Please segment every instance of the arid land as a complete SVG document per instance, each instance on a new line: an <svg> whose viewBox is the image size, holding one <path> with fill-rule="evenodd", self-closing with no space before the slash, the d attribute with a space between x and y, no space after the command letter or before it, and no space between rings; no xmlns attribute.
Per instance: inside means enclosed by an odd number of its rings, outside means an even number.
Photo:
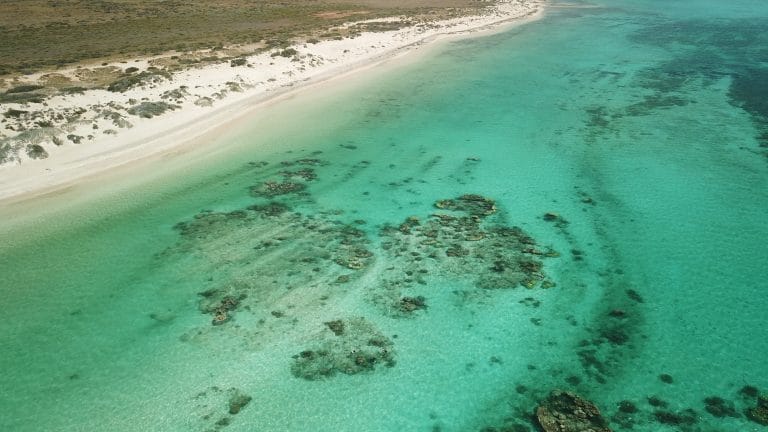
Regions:
<svg viewBox="0 0 768 432"><path fill-rule="evenodd" d="M504 0L482 1L460 0L350 0L328 1L290 0L280 3L234 1L119 0L114 2L75 0L13 0L0 4L0 95L0 199L16 197L63 185L76 179L181 145L254 109L261 103L299 88L370 66L444 36L474 33L508 23L521 23L541 15L544 0Z"/></svg>
<svg viewBox="0 0 768 432"><path fill-rule="evenodd" d="M439 20L475 14L493 2L480 0L288 0L278 2L243 0L7 0L0 3L0 76L17 72L28 73L47 68L69 65L88 60L102 59L111 61L141 56L158 55L172 51L179 55L175 66L203 61L193 53L198 50L217 48L221 50L236 48L248 50L287 46L298 38L321 40L348 36L350 32L376 30L374 25L342 32L327 31L331 27L353 20L365 20L393 16L407 16L414 20Z"/></svg>

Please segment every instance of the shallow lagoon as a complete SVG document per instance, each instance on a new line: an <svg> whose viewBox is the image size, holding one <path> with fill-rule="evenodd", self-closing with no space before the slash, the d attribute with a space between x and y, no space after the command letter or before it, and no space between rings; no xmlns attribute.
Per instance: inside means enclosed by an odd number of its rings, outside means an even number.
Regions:
<svg viewBox="0 0 768 432"><path fill-rule="evenodd" d="M571 389L597 403L615 430L664 431L762 430L742 413L756 401L741 391L746 384L768 390L765 285L768 191L764 73L768 57L768 9L759 2L716 3L704 0L677 5L651 1L624 1L587 8L552 8L545 19L501 34L445 44L422 60L349 84L342 90L289 100L254 118L243 130L219 138L216 152L198 152L145 167L146 180L117 181L109 193L76 189L41 201L47 210L3 226L0 265L5 312L0 400L3 430L480 430L485 427L533 430L530 413L552 388ZM705 398L722 397L726 409L708 411ZM470 193L494 200L495 212L480 199L460 199ZM622 413L620 401L630 401L638 412ZM234 415L230 403L252 398Z"/></svg>

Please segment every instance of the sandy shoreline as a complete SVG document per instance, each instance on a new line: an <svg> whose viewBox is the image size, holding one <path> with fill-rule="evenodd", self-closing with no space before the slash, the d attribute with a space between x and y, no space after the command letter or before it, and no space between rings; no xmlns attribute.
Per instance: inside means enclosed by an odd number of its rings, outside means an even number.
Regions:
<svg viewBox="0 0 768 432"><path fill-rule="evenodd" d="M79 120L55 130L68 137L91 138L78 144L53 145L41 141L51 157L37 160L22 158L14 164L0 165L0 203L20 202L70 186L81 180L118 168L124 168L133 162L176 151L184 147L205 145L206 137L213 133L230 129L237 121L286 97L305 91L318 84L331 85L343 84L343 76L362 71L392 60L438 40L483 35L537 19L544 13L544 1L509 0L501 3L486 15L461 18L385 32L364 33L354 38L295 46L296 54L289 57L267 53L246 57L247 65L232 66L228 63L210 65L176 73L170 78L118 93L101 90L91 90L81 94L51 97L41 106L51 117L86 107ZM125 106L139 106L156 102L176 107L150 119L127 115ZM145 60L128 64L140 69L147 66ZM21 106L16 109L32 110L29 106ZM16 106L3 106L3 111Z"/></svg>

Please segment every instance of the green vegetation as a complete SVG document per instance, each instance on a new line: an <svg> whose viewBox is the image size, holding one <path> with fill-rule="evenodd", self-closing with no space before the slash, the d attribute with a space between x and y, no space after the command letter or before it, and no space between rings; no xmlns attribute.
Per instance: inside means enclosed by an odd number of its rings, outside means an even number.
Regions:
<svg viewBox="0 0 768 432"><path fill-rule="evenodd" d="M151 118L155 116L163 114L165 111L177 109L179 106L163 102L143 102L126 110L129 114L138 116L142 118Z"/></svg>
<svg viewBox="0 0 768 432"><path fill-rule="evenodd" d="M9 139L5 138L6 139L0 139L0 164L6 163L16 159L16 151L15 147L10 144Z"/></svg>
<svg viewBox="0 0 768 432"><path fill-rule="evenodd" d="M269 43L269 48L286 48L283 44L297 38L315 38L329 28L351 20L375 19L387 16L411 15L429 19L446 17L475 12L490 3L476 0L285 0L278 2L255 2L251 0L230 0L222 3L205 0L5 0L0 3L0 75L16 72L28 72L95 59L118 59L176 51L183 52L267 41L279 41L277 45Z"/></svg>
<svg viewBox="0 0 768 432"><path fill-rule="evenodd" d="M5 94L24 93L30 92L44 88L44 86L38 85L21 85L8 89Z"/></svg>
<svg viewBox="0 0 768 432"><path fill-rule="evenodd" d="M73 86L69 87L65 87L60 89L61 94L80 94L84 93L87 89L83 87L77 86Z"/></svg>
<svg viewBox="0 0 768 432"><path fill-rule="evenodd" d="M247 59L245 58L237 58L230 61L230 66L234 67L241 66L245 66L247 63Z"/></svg>
<svg viewBox="0 0 768 432"><path fill-rule="evenodd" d="M27 113L28 111L12 109L8 109L3 115L7 118L20 118L22 115Z"/></svg>
<svg viewBox="0 0 768 432"><path fill-rule="evenodd" d="M147 70L135 75L131 74L125 74L120 78L108 85L107 90L114 92L124 92L134 87L146 84L152 82L156 82L165 79L170 79L172 75L168 72L162 71L156 68L151 67Z"/></svg>
<svg viewBox="0 0 768 432"><path fill-rule="evenodd" d="M26 147L26 152L28 156L32 159L43 159L49 156L46 150L41 146L37 144L28 144Z"/></svg>
<svg viewBox="0 0 768 432"><path fill-rule="evenodd" d="M0 95L0 103L15 103L19 104L30 103L42 103L44 99L44 96L39 94L33 93L5 93Z"/></svg>
<svg viewBox="0 0 768 432"><path fill-rule="evenodd" d="M270 55L273 57L278 57L276 56L287 57L292 57L298 54L298 51L292 48L289 48L276 52Z"/></svg>

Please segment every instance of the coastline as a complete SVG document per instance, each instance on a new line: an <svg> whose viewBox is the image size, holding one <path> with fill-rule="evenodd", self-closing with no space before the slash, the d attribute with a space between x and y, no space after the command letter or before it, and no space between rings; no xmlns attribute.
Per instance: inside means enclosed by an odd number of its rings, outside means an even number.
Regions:
<svg viewBox="0 0 768 432"><path fill-rule="evenodd" d="M70 97L54 96L44 106L64 111L90 103L96 113L101 113L105 106L116 106L127 99L147 101L174 90L207 87L209 96L200 96L193 102L188 98L179 109L153 118L129 119L133 125L116 133L104 134L87 143L53 146L50 158L35 160L24 160L17 164L0 166L0 202L7 205L27 201L65 189L84 181L111 172L128 170L132 164L203 146L215 137L231 130L254 113L320 85L331 86L342 84L344 78L387 63L418 60L415 52L425 53L424 47L435 47L435 42L484 36L539 19L545 11L545 2L536 0L525 2L504 1L488 15L465 17L434 23L428 28L417 25L398 30L376 33L365 33L353 39L321 42L310 47L306 44L295 47L300 54L290 60L270 53L261 53L246 58L250 67L246 69L231 67L226 63L185 70L158 84L115 94L101 89ZM108 118L102 115L101 121L80 122L80 130L103 128ZM199 100L212 99L212 95L222 96L210 106L200 106ZM223 92L214 85L223 82L233 90ZM237 82L226 81L234 75ZM103 98L113 98L104 104Z"/></svg>

